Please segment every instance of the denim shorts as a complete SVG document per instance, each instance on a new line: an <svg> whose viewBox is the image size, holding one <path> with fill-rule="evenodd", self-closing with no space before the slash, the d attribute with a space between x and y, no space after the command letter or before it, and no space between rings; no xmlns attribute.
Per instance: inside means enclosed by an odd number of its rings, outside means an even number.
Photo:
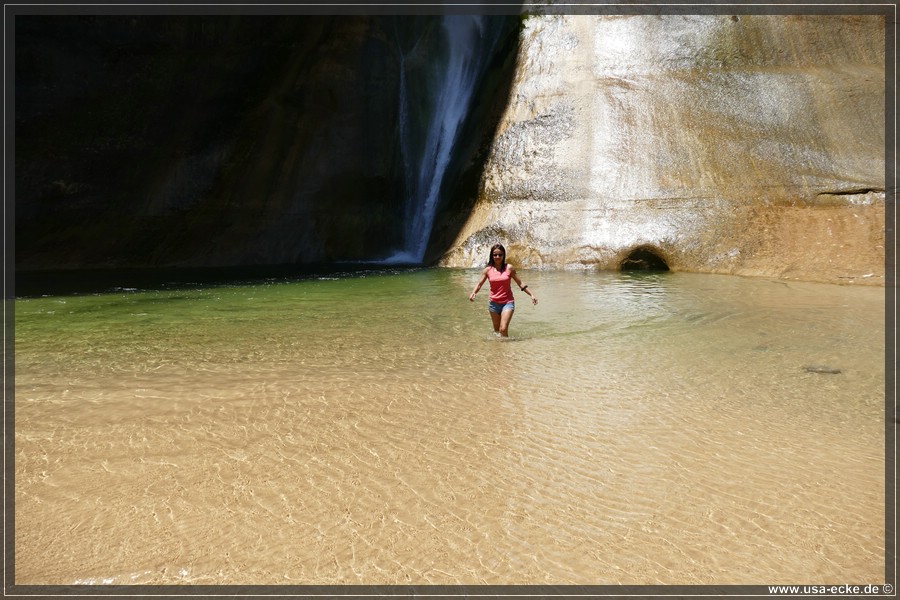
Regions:
<svg viewBox="0 0 900 600"><path fill-rule="evenodd" d="M489 301L488 307L489 311L495 313L500 314L504 311L509 310L515 310L515 303L513 302L503 303L499 302Z"/></svg>

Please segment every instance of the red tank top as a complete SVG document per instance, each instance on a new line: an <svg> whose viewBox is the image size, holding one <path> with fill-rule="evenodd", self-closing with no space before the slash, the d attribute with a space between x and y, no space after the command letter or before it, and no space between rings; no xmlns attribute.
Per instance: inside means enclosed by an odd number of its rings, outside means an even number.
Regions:
<svg viewBox="0 0 900 600"><path fill-rule="evenodd" d="M490 302L507 303L515 301L513 295L511 288L511 278L510 274L511 268L508 264L502 273L492 266L488 268L488 278L490 282Z"/></svg>

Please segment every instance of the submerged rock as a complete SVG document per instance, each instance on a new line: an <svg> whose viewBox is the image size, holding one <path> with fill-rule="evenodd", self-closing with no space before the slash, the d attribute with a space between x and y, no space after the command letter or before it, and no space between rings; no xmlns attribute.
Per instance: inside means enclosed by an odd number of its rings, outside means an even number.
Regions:
<svg viewBox="0 0 900 600"><path fill-rule="evenodd" d="M841 369L823 365L809 365L804 367L804 370L809 373L824 374L839 374L843 371Z"/></svg>

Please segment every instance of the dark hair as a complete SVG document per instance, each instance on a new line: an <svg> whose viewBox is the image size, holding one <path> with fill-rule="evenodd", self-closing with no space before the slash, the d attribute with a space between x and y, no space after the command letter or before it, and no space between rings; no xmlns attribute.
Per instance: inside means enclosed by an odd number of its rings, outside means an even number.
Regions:
<svg viewBox="0 0 900 600"><path fill-rule="evenodd" d="M487 263L487 266L493 266L493 257L492 257L494 250L500 250L503 254L503 258L500 271L502 274L506 269L506 251L503 245L498 243L491 247Z"/></svg>

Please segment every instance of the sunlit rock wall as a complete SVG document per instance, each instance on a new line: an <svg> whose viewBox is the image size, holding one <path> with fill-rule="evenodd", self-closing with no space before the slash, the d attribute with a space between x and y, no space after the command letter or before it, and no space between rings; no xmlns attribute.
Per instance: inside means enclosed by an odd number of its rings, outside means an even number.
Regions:
<svg viewBox="0 0 900 600"><path fill-rule="evenodd" d="M511 259L520 266L617 269L633 249L646 245L674 270L741 274L840 282L884 284L885 230L885 93L884 22L881 16L538 16L525 19L513 89L485 168L477 203L440 265L469 267L485 263L489 246L499 240L507 246Z"/></svg>

